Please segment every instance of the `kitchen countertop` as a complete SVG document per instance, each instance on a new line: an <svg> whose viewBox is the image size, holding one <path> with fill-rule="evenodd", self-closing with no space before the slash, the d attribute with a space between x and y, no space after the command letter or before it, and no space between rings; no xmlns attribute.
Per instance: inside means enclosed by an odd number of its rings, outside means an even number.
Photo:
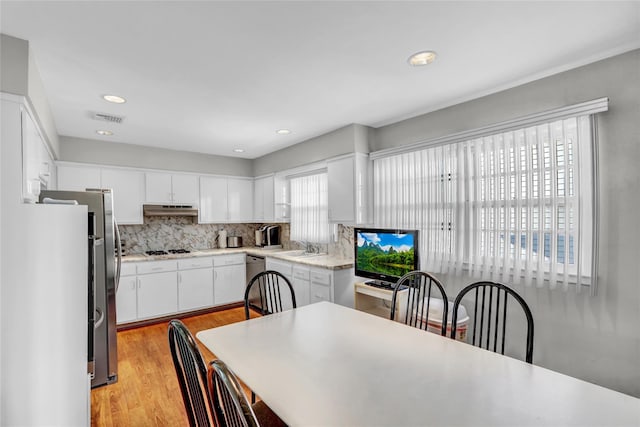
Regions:
<svg viewBox="0 0 640 427"><path fill-rule="evenodd" d="M249 255L269 257L311 266L334 270L347 269L353 267L353 260L329 255L316 255L308 256L292 255L292 252L302 252L279 249L265 249L257 247L242 247L238 248L210 249L195 250L186 254L176 254L149 256L142 254L131 254L127 255L122 258L122 262L138 262L175 259L242 253Z"/></svg>

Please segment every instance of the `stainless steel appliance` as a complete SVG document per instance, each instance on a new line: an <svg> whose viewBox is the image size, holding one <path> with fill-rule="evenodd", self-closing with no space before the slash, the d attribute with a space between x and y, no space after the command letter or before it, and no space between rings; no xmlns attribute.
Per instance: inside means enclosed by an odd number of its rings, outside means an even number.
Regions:
<svg viewBox="0 0 640 427"><path fill-rule="evenodd" d="M258 246L258 241L260 241L259 245L263 247L280 247L280 225L265 225L257 229L261 236L259 240L257 237L256 242Z"/></svg>
<svg viewBox="0 0 640 427"><path fill-rule="evenodd" d="M237 248L242 247L242 237L236 236L231 236L227 237L227 247L232 248Z"/></svg>
<svg viewBox="0 0 640 427"><path fill-rule="evenodd" d="M121 248L119 231L113 213L113 195L111 190L92 189L85 192L57 191L43 191L39 197L41 203L86 205L88 209L89 272L87 281L88 311L88 366L92 376L92 388L117 381L116 303L116 293L119 280L121 263Z"/></svg>
<svg viewBox="0 0 640 427"><path fill-rule="evenodd" d="M253 277L259 273L265 271L265 258L260 256L246 255L246 270L247 286ZM251 291L248 298L250 306L259 310L261 309L261 302L259 294L259 290L257 286L254 286Z"/></svg>

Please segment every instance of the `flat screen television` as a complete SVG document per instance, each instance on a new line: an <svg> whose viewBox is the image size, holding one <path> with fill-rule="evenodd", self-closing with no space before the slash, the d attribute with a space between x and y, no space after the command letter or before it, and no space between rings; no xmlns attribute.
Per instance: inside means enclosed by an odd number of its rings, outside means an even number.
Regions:
<svg viewBox="0 0 640 427"><path fill-rule="evenodd" d="M371 228L354 228L354 244L355 276L374 279L381 282L396 283L399 278L408 272L419 269L418 238L418 230L402 230Z"/></svg>

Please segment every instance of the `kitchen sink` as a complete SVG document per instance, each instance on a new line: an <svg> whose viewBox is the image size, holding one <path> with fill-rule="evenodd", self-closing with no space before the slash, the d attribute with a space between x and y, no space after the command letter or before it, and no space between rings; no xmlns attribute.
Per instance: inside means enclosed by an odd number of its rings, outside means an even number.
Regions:
<svg viewBox="0 0 640 427"><path fill-rule="evenodd" d="M328 254L326 253L317 253L307 252L304 250L289 250L291 251L286 251L278 252L279 255L282 255L297 258L305 258L321 256L325 256Z"/></svg>

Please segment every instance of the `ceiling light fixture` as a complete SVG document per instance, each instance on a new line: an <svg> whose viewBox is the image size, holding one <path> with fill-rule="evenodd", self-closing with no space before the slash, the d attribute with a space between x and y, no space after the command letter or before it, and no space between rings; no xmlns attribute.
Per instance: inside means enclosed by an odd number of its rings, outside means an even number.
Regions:
<svg viewBox="0 0 640 427"><path fill-rule="evenodd" d="M436 53L432 51L421 51L410 56L407 61L411 66L422 66L427 65L433 62L436 58Z"/></svg>
<svg viewBox="0 0 640 427"><path fill-rule="evenodd" d="M126 99L122 97L115 95L103 95L103 99L107 101L112 103L121 104L126 102Z"/></svg>
<svg viewBox="0 0 640 427"><path fill-rule="evenodd" d="M233 149L233 152L237 153L241 153L245 152L245 150L240 148L237 148Z"/></svg>
<svg viewBox="0 0 640 427"><path fill-rule="evenodd" d="M291 131L287 129L280 129L275 132L279 135L287 135L291 133Z"/></svg>
<svg viewBox="0 0 640 427"><path fill-rule="evenodd" d="M96 133L102 136L112 136L113 134L113 132L108 130L97 130Z"/></svg>

